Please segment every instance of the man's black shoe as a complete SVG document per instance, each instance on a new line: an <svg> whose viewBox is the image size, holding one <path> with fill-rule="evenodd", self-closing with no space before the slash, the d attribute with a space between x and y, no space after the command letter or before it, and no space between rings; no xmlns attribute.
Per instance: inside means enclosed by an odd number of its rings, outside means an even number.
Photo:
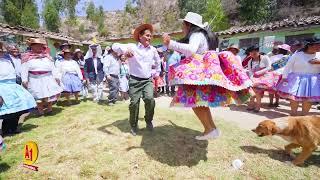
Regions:
<svg viewBox="0 0 320 180"><path fill-rule="evenodd" d="M131 128L130 133L134 136L138 135L137 134L137 128L133 127L135 128Z"/></svg>
<svg viewBox="0 0 320 180"><path fill-rule="evenodd" d="M147 130L152 131L153 131L154 128L152 122L146 124L148 125L146 126Z"/></svg>

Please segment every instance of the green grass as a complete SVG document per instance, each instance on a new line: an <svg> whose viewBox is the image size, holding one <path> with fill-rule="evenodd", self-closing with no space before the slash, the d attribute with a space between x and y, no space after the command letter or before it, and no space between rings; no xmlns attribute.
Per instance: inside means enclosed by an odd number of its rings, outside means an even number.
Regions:
<svg viewBox="0 0 320 180"><path fill-rule="evenodd" d="M218 118L217 123L223 133L222 137L216 140L208 141L194 141L194 136L200 134L202 128L195 116L187 111L176 111L165 108L157 108L155 118L155 129L154 133L147 132L142 118L139 123L141 130L138 136L133 137L129 134L128 117L128 104L122 103L112 107L95 104L91 102L83 102L79 105L66 108L56 107L55 111L59 113L52 117L32 118L25 123L23 128L24 132L18 135L4 138L9 148L1 154L0 171L0 179L320 179L320 157L319 152L315 152L313 156L308 160L305 167L293 167L286 165L284 161L289 160L278 147L283 147L282 142L272 138L258 138L249 131L243 130ZM40 153L36 165L40 167L38 172L34 172L22 167L22 150L25 142L30 140L37 141ZM245 164L242 170L233 170L230 163L237 158L244 160ZM140 117L144 116L142 111Z"/></svg>

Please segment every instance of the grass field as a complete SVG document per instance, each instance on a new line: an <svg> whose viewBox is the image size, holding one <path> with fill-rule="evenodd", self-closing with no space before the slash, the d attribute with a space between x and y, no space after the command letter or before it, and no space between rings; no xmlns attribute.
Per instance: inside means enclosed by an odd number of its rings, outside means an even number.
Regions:
<svg viewBox="0 0 320 180"><path fill-rule="evenodd" d="M5 138L8 147L6 151L1 154L0 171L0 179L320 179L320 151L314 153L304 167L293 167L285 164L289 159L279 147L283 147L283 142L273 138L258 138L252 132L240 129L220 119L216 120L223 134L220 139L209 141L196 141L193 136L201 134L202 127L193 114L181 111L177 112L166 108L157 108L155 118L155 130L152 134L144 129L143 112L141 112L140 130L138 136L133 137L129 134L128 117L128 103L121 103L112 107L95 104L91 102L82 102L81 104L71 107L55 107L56 115L51 117L31 118L24 124L23 133L14 136ZM23 151L24 143L30 140L37 141L40 153L36 165L40 167L38 172L34 172L22 167ZM235 159L241 159L245 163L242 170L234 170L231 166L231 162Z"/></svg>

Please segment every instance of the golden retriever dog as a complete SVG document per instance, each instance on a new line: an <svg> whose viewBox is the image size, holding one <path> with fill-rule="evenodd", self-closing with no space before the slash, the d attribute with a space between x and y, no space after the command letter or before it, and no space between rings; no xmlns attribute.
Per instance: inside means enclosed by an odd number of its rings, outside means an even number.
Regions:
<svg viewBox="0 0 320 180"><path fill-rule="evenodd" d="M290 117L286 117L272 120L267 120L260 122L256 129L251 130L261 137L264 136L268 136L277 135L290 142L290 144L286 145L285 148L286 153L291 154L292 149L298 148L302 147L302 152L291 162L295 165L302 165L306 159L311 156L312 152L316 150L318 145L320 145L320 116L300 116L294 117L288 116Z"/></svg>

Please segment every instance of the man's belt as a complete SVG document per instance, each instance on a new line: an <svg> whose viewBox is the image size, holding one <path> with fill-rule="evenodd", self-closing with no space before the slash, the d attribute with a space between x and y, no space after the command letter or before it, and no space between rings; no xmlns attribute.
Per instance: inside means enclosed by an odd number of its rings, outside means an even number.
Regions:
<svg viewBox="0 0 320 180"><path fill-rule="evenodd" d="M130 74L130 78L131 78L138 81L143 81L151 79L149 78L141 78L131 75Z"/></svg>
<svg viewBox="0 0 320 180"><path fill-rule="evenodd" d="M29 71L30 74L35 75L41 75L46 74L51 72L49 71Z"/></svg>
<svg viewBox="0 0 320 180"><path fill-rule="evenodd" d="M110 76L114 78L118 78L119 76L118 75L110 74Z"/></svg>

